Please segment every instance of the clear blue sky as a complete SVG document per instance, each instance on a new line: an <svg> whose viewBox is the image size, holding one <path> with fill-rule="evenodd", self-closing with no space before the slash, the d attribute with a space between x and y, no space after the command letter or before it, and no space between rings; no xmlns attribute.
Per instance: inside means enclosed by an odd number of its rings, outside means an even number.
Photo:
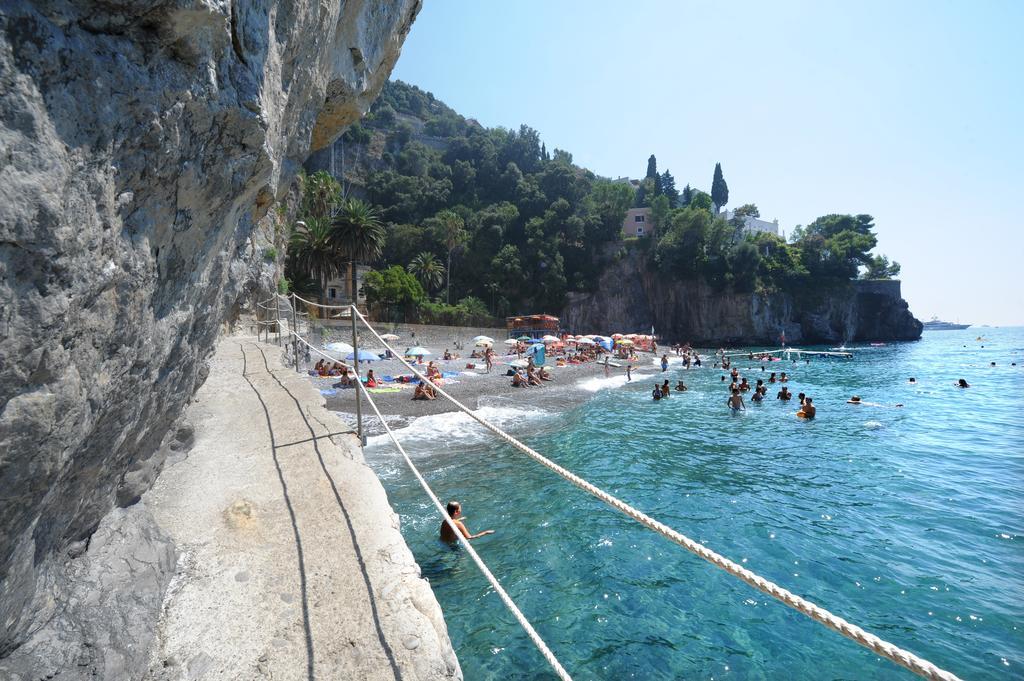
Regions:
<svg viewBox="0 0 1024 681"><path fill-rule="evenodd" d="M875 216L881 252L902 263L903 292L915 315L998 325L1024 324L1024 40L1024 2L729 2L466 2L426 0L393 75L433 93L461 113L489 126L517 127L523 122L538 130L548 147L571 151L576 163L605 176L643 176L649 154L657 155L659 170L670 169L678 184L710 189L714 163L721 162L730 190L730 206L756 202L764 219L778 218L785 233L826 213L868 213Z"/></svg>

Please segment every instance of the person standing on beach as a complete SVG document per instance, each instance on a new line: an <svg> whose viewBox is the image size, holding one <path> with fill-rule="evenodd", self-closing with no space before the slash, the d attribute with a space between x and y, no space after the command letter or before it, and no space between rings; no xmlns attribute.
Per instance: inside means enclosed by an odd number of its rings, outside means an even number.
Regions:
<svg viewBox="0 0 1024 681"><path fill-rule="evenodd" d="M468 540L478 538L489 534L493 534L495 530L485 530L475 534L471 534L465 524L462 516L461 505L458 501L450 501L447 505L447 513L462 536ZM441 540L452 545L458 541L458 537L454 532L447 522L443 521L440 528L440 536Z"/></svg>
<svg viewBox="0 0 1024 681"><path fill-rule="evenodd" d="M485 354L486 372L490 374L492 369L493 363L493 352L492 348L488 347L485 350Z"/></svg>

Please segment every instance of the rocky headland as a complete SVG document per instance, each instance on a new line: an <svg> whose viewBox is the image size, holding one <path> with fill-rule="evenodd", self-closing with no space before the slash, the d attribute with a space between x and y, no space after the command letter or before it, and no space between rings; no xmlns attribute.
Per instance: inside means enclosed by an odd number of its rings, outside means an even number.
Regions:
<svg viewBox="0 0 1024 681"><path fill-rule="evenodd" d="M168 457L182 456L195 436L179 417L205 379L215 342L243 306L272 287L277 266L272 251L282 220L276 209L311 149L326 145L366 110L386 80L419 8L418 0L214 2L34 2L11 0L0 12L0 677L141 678L149 664L158 614L178 559L172 538L153 518L143 499Z"/></svg>
<svg viewBox="0 0 1024 681"><path fill-rule="evenodd" d="M718 291L702 280L683 281L660 275L645 265L643 252L635 248L615 262L603 273L596 291L592 293L570 293L561 317L564 329L603 329L607 331L646 332L654 326L659 336L670 342L689 342L705 346L758 344L777 345L783 333L789 344L810 344L873 341L918 340L923 326L910 312L897 280L851 281L840 286L812 287L797 294L781 292L763 294Z"/></svg>

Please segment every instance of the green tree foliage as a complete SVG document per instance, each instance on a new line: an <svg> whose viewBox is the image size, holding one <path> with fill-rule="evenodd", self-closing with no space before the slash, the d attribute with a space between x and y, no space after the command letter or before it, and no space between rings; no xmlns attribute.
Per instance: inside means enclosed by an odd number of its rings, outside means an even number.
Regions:
<svg viewBox="0 0 1024 681"><path fill-rule="evenodd" d="M676 187L674 178L667 169L660 176L661 193L668 198L670 207L675 208L679 202L679 193Z"/></svg>
<svg viewBox="0 0 1024 681"><path fill-rule="evenodd" d="M715 205L721 208L725 207L728 203L729 192L728 187L723 174L720 163L716 163L713 178L711 192L711 198Z"/></svg>
<svg viewBox="0 0 1024 681"><path fill-rule="evenodd" d="M333 228L328 218L307 217L302 221L298 221L294 227L289 243L289 269L296 270L304 276L312 278L318 285L322 297L326 287L326 283L340 272L343 260Z"/></svg>
<svg viewBox="0 0 1024 681"><path fill-rule="evenodd" d="M653 153L648 160L646 173L645 178L649 178L652 179L658 176L657 167L657 163L656 158Z"/></svg>
<svg viewBox="0 0 1024 681"><path fill-rule="evenodd" d="M894 261L890 262L886 256L882 255L878 255L871 258L864 273L862 278L867 279L891 279L897 277L901 271L901 267L899 263Z"/></svg>
<svg viewBox="0 0 1024 681"><path fill-rule="evenodd" d="M684 189L680 196L680 207L684 207L690 204L692 200L693 196L693 191L688 183L684 188Z"/></svg>
<svg viewBox="0 0 1024 681"><path fill-rule="evenodd" d="M385 310L399 309L407 313L414 310L426 301L426 295L418 280L401 266L394 265L383 270L368 272L364 278L364 290L369 304Z"/></svg>
<svg viewBox="0 0 1024 681"><path fill-rule="evenodd" d="M694 208L711 212L713 208L712 197L701 191L694 191L688 205Z"/></svg>
<svg viewBox="0 0 1024 681"><path fill-rule="evenodd" d="M432 253L425 251L416 255L411 261L408 267L408 271L418 279L426 291L429 292L438 289L444 280L445 272L445 267Z"/></svg>
<svg viewBox="0 0 1024 681"><path fill-rule="evenodd" d="M357 286L356 264L361 263L372 263L381 257L386 238L386 232L380 220L380 210L358 199L350 198L342 202L332 224L332 236L335 241L338 253L349 263L351 289L354 299Z"/></svg>

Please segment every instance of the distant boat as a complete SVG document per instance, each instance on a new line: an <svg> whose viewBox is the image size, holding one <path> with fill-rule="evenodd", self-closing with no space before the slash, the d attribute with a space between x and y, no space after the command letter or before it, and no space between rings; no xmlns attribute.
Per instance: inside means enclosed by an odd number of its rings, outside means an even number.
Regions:
<svg viewBox="0 0 1024 681"><path fill-rule="evenodd" d="M924 330L958 330L965 329L971 326L970 324L962 324L943 321L933 316L931 320L923 323Z"/></svg>

